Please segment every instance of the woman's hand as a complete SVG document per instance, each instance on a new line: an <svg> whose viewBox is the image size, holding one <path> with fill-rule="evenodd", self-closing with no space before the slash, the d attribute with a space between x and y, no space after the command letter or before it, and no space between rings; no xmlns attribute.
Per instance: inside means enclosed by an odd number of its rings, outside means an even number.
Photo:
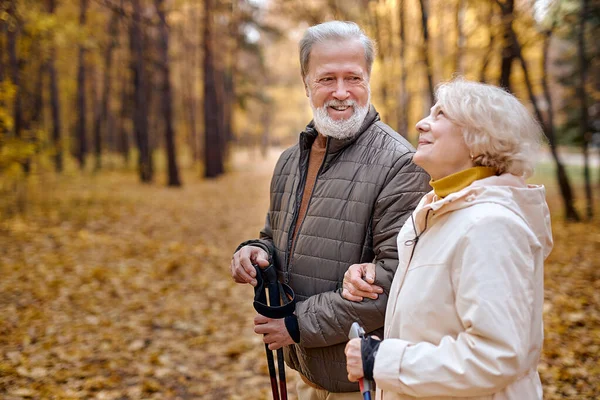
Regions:
<svg viewBox="0 0 600 400"><path fill-rule="evenodd" d="M361 343L362 339L358 338L350 340L347 344L345 348L345 352L347 359L347 366L348 378L350 382L355 382L364 376L362 360L361 349Z"/></svg>
<svg viewBox="0 0 600 400"><path fill-rule="evenodd" d="M357 381L365 376L365 365L363 365L363 351L364 353L367 371L367 375L369 379L373 379L374 358L381 341L380 337L374 336L370 336L365 339L358 338L352 339L346 344L345 351L347 359L347 369L349 381L353 382ZM363 350L363 342L366 347Z"/></svg>
<svg viewBox="0 0 600 400"><path fill-rule="evenodd" d="M363 263L361 264L354 264L350 266L344 275L342 297L348 300L358 302L362 301L365 297L373 299L377 299L379 294L383 293L383 290L380 286L374 285L375 277L375 264L369 263Z"/></svg>

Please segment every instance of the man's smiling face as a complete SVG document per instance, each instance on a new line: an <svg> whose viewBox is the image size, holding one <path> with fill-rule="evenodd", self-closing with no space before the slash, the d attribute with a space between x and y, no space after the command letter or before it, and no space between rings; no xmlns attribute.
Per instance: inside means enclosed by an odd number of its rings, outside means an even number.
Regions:
<svg viewBox="0 0 600 400"><path fill-rule="evenodd" d="M342 42L336 41L328 41L316 44L311 48L308 71L305 81L306 92L310 99L313 109L325 107L329 117L334 120L347 120L356 112L356 108L368 106L369 98L369 79L364 47L359 40L347 40Z"/></svg>

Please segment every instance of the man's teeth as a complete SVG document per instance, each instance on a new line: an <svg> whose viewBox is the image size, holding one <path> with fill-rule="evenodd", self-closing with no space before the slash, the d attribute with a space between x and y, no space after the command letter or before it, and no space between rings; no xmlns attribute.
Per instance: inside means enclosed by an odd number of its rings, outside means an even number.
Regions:
<svg viewBox="0 0 600 400"><path fill-rule="evenodd" d="M330 106L334 109L338 111L343 111L350 107L348 106Z"/></svg>

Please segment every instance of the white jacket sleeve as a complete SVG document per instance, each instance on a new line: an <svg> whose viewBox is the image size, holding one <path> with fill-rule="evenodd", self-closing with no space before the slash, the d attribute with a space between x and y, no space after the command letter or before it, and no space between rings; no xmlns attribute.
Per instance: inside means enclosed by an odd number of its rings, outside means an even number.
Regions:
<svg viewBox="0 0 600 400"><path fill-rule="evenodd" d="M398 339L386 339L380 345L374 365L374 377L378 388L388 391L402 393L416 397L443 396L479 396L497 392L523 375L528 368L525 361L528 356L535 286L534 277L535 262L533 253L536 242L527 226L505 216L492 216L483 218L471 227L458 243L452 263L452 280L447 283L454 286L456 311L462 323L464 331L455 336L447 335L437 344L425 342L411 343Z"/></svg>

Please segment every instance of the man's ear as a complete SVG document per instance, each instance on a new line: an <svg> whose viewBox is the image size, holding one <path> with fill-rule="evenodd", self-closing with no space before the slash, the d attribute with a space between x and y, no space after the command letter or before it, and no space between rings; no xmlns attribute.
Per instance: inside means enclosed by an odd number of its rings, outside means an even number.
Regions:
<svg viewBox="0 0 600 400"><path fill-rule="evenodd" d="M306 82L306 77L302 77L301 76L304 87L306 96L309 97L309 91L308 86Z"/></svg>

